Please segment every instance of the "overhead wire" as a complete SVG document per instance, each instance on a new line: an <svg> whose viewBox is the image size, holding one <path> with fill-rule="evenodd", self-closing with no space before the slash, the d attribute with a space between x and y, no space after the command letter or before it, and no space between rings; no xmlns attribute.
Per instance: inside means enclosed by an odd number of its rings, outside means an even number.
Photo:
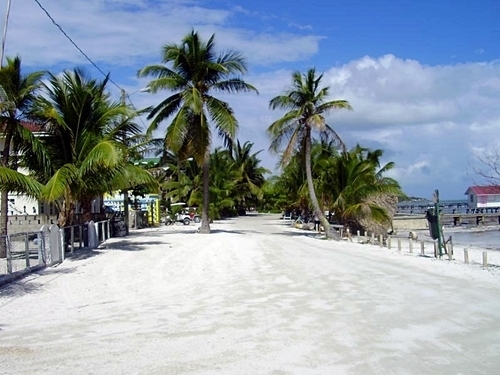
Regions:
<svg viewBox="0 0 500 375"><path fill-rule="evenodd" d="M108 77L108 80L120 90L125 90L120 86L114 81L84 52L63 29L61 25L59 25L46 9L42 5L39 0L34 0L41 9L51 21L63 34L73 45L98 71L106 77ZM138 112L131 100L129 95L127 94L127 98L130 103L135 111ZM147 128L141 116L138 117L145 128Z"/></svg>

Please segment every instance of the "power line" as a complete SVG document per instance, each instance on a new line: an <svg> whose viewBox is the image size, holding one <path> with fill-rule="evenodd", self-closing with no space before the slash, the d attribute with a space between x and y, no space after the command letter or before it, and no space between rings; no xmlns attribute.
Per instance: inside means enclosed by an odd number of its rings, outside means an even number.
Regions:
<svg viewBox="0 0 500 375"><path fill-rule="evenodd" d="M107 74L96 65L90 58L72 39L62 28L54 19L50 14L41 4L38 0L34 0L42 10L52 22L77 49L99 72L105 76L107 76ZM115 82L110 78L109 77L109 81L113 84L119 89L123 89Z"/></svg>
<svg viewBox="0 0 500 375"><path fill-rule="evenodd" d="M54 19L46 9L42 5L38 0L34 0L37 4L52 22L63 34L75 47L102 75L108 78L109 82L116 86L119 90L124 92L126 91L115 82L95 63L92 60L72 39ZM132 106L137 113L138 111L132 102L129 95L126 94L128 100ZM144 127L146 128L145 123L139 115L139 118Z"/></svg>

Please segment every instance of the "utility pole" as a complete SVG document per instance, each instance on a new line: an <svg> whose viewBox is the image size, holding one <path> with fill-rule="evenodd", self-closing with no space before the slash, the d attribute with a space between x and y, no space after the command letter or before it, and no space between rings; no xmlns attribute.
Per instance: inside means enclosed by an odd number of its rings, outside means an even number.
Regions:
<svg viewBox="0 0 500 375"><path fill-rule="evenodd" d="M435 208L435 212L437 224L438 238L437 237L438 243L438 251L439 257L442 257L442 249L443 245L442 240L442 233L440 217L439 193L439 190L436 189L434 195Z"/></svg>
<svg viewBox="0 0 500 375"><path fill-rule="evenodd" d="M5 18L5 19L2 42L0 54L0 66L3 66L3 62L5 46L7 33L9 17L10 13L11 4L11 0L7 0L7 6Z"/></svg>
<svg viewBox="0 0 500 375"><path fill-rule="evenodd" d="M123 194L124 214L124 218L125 230L127 237L129 234L129 214L128 189L123 189ZM126 104L126 93L124 89L121 89L121 104L125 106ZM125 131L124 134L123 138L124 144L124 146L127 147L127 136Z"/></svg>

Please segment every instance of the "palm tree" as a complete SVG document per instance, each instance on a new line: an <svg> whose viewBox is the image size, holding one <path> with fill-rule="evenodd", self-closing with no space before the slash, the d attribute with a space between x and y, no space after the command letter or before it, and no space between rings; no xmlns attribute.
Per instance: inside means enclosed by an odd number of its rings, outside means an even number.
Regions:
<svg viewBox="0 0 500 375"><path fill-rule="evenodd" d="M329 91L328 87L319 88L322 75L317 76L314 68L305 73L294 72L292 76L292 86L283 94L272 99L269 104L271 109L283 109L288 111L283 117L271 124L267 130L272 139L270 150L278 153L284 141L288 141L283 153L281 161L284 166L289 162L292 156L298 152L303 153L309 196L315 212L324 228L326 237L330 238L335 235L330 229L329 223L325 217L316 197L311 169L311 150L312 130L318 131L323 138L333 138L345 150L345 146L338 135L331 127L327 125L324 116L333 109L352 109L348 102L344 100L338 100L326 101Z"/></svg>
<svg viewBox="0 0 500 375"><path fill-rule="evenodd" d="M253 143L247 141L242 146L238 140L234 147L232 158L234 161L234 166L237 170L238 174L234 191L236 202L239 207L251 204L255 205L261 198L262 200L263 193L261 189L265 181L264 174L271 172L260 165L260 160L257 156L262 150L251 154Z"/></svg>
<svg viewBox="0 0 500 375"><path fill-rule="evenodd" d="M360 229L362 222L370 221L387 225L390 221L388 209L384 203L387 197L395 197L402 194L400 186L394 179L384 176L385 173L394 167L394 163L390 162L381 167L380 160L383 154L382 150L371 151L358 145L350 151L343 152L331 160L329 172L325 173L327 177L325 191L327 188L334 199L331 207L336 217L342 224L351 226L355 229Z"/></svg>
<svg viewBox="0 0 500 375"><path fill-rule="evenodd" d="M232 143L238 127L238 123L229 104L213 96L211 92L229 92L227 93L258 91L253 87L237 76L246 72L245 61L239 53L232 51L216 54L215 45L215 35L211 36L207 42L202 41L197 32L193 31L182 39L181 44L168 44L163 47L162 65L154 65L146 66L138 72L138 76L155 78L148 84L149 91L155 93L163 89L175 92L153 108L149 116L152 121L148 130L151 134L157 129L160 123L171 117L172 119L165 132L165 146L173 150L182 158L193 157L202 168L203 180L203 201L201 233L210 233L208 210L209 210L209 170L211 139L210 125L214 126L218 134L227 145Z"/></svg>
<svg viewBox="0 0 500 375"><path fill-rule="evenodd" d="M29 112L40 87L44 72L35 72L24 75L21 68L21 60L18 56L14 58L7 58L7 65L0 68L1 105L0 108L0 130L4 142L3 151L1 159L1 166L8 169L17 170L18 160L17 155L23 143L27 143L34 144L36 141L31 131L26 128L23 123L28 117ZM2 187L0 207L0 236L4 237L7 233L8 213L8 198L9 190ZM5 244L0 244L0 257L5 257L6 249ZM16 176L17 180L23 177L16 174L9 173L9 176ZM7 175L4 175L4 182L6 182ZM12 158L13 154L17 157Z"/></svg>
<svg viewBox="0 0 500 375"><path fill-rule="evenodd" d="M129 120L133 115L126 106L119 102L113 102L105 89L108 78L101 81L88 78L82 70L76 69L59 75L49 74L49 81L44 86L46 95L38 100L36 115L47 123L46 134L41 139L49 156L44 169L37 158L31 157L37 153L28 149L25 154L26 163L31 170L35 172L38 179L45 184L41 193L43 200L55 203L59 210L58 225L63 226L71 222L74 216L76 202L80 202L83 212L84 220L89 220L91 203L94 198L110 191L128 189L132 183L156 184L152 175L143 169L129 162L126 146L123 142L124 134L133 134L139 131L136 125Z"/></svg>

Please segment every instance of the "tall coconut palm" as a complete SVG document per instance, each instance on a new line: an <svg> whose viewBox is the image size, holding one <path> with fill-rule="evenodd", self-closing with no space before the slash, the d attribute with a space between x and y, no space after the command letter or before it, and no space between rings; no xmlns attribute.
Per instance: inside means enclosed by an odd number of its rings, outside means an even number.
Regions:
<svg viewBox="0 0 500 375"><path fill-rule="evenodd" d="M226 144L230 144L234 138L238 127L238 122L229 104L213 96L213 92L229 92L227 93L257 91L254 87L237 76L246 72L245 62L241 54L233 51L217 54L215 47L215 35L211 36L207 42L202 41L197 32L193 31L178 44L168 44L163 47L162 64L146 66L137 73L141 77L153 77L148 86L150 92L155 93L163 89L175 92L153 108L149 116L152 121L148 132L154 132L165 119L172 118L165 132L165 146L175 151L181 158L193 157L202 168L203 180L203 201L201 233L210 233L208 210L209 206L209 168L211 141L211 124Z"/></svg>
<svg viewBox="0 0 500 375"><path fill-rule="evenodd" d="M318 202L314 187L311 169L311 142L313 135L313 131L318 131L321 137L329 137L335 139L341 147L345 149L343 142L335 131L327 124L324 116L332 110L345 109L349 110L353 109L346 100L335 100L327 101L329 87L320 87L322 75L317 76L314 68L305 73L296 72L292 73L292 85L285 93L272 99L269 105L271 109L282 109L287 111L284 116L270 125L267 130L272 139L270 149L274 152L279 152L283 143L288 142L283 152L282 159L282 164L286 165L297 151L302 152L304 156L304 163L310 199L315 212L324 228L326 236L330 238L334 236L334 232L330 231L330 226Z"/></svg>
<svg viewBox="0 0 500 375"><path fill-rule="evenodd" d="M27 74L23 74L21 67L21 60L18 56L14 58L7 58L7 65L0 68L1 105L0 106L0 132L2 136L4 145L1 160L1 166L15 170L17 169L17 154L23 142L27 142L31 143L35 142L32 132L25 127L22 122L26 120L39 90L44 72L35 72ZM7 235L8 211L8 190L2 188L0 203L0 236ZM0 257L5 257L6 250L5 246L0 246Z"/></svg>
<svg viewBox="0 0 500 375"><path fill-rule="evenodd" d="M46 95L38 100L36 115L47 123L46 134L41 138L48 155L46 170L42 169L36 158L32 158L29 150L25 153L27 166L37 173L37 178L45 184L41 192L43 200L55 203L59 209L58 225L63 226L73 220L76 202L80 202L85 220L89 220L92 199L106 192L130 187L130 182L156 184L153 176L143 169L128 162L126 146L123 142L123 135L139 132L136 126L129 120L132 115L122 103L112 101L105 88L109 78L100 81L89 78L82 70L76 69L59 75L49 74L49 80L44 86Z"/></svg>

